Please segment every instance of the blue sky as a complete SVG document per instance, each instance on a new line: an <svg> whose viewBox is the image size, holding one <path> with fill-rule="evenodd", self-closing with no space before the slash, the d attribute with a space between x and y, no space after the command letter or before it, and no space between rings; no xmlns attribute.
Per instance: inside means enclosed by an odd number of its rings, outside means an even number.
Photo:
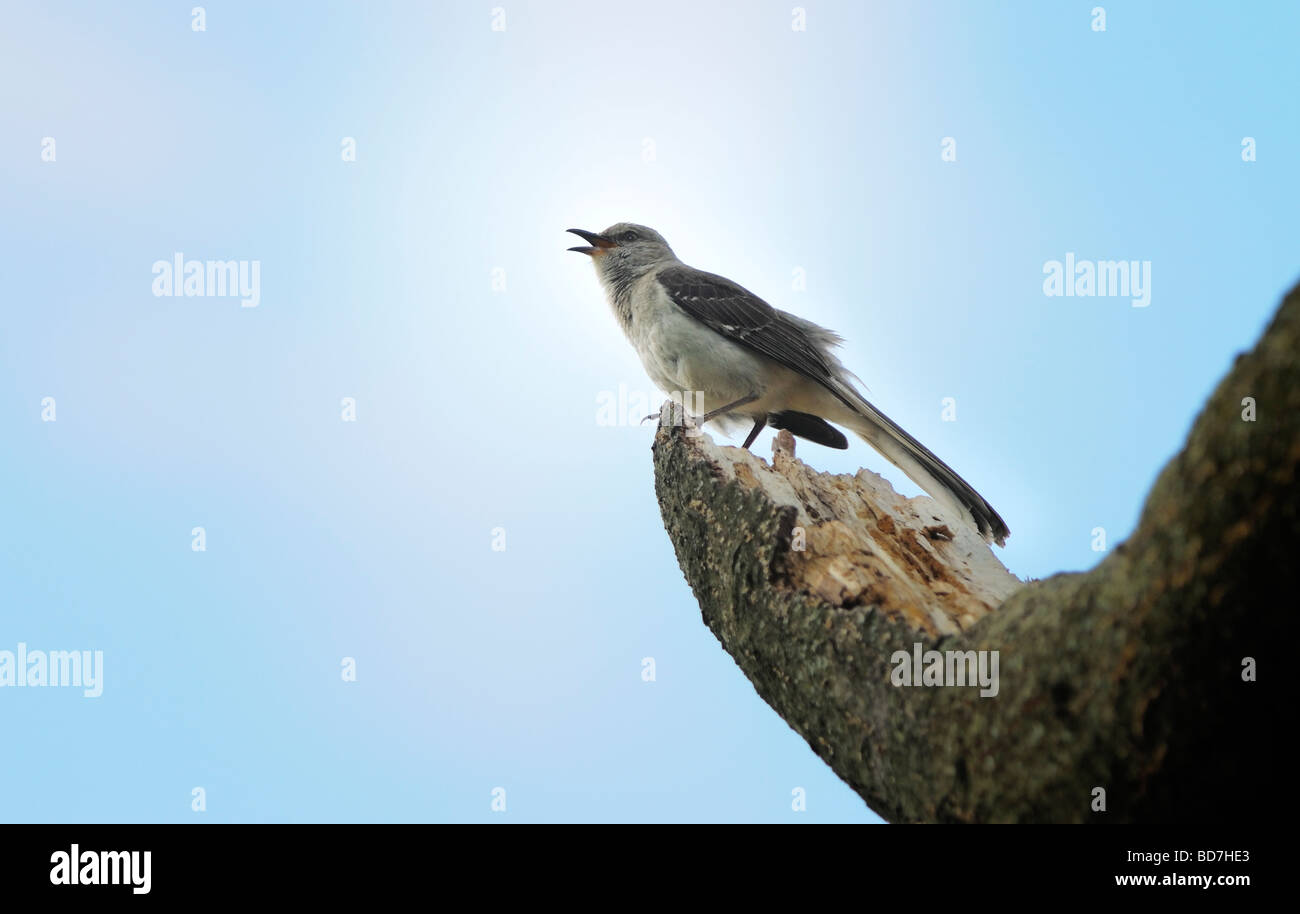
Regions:
<svg viewBox="0 0 1300 914"><path fill-rule="evenodd" d="M1237 352L1251 345L1300 269L1295 223L1300 135L1295 5L1106 4L1106 31L1093 31L1092 4L806 3L806 31L792 30L791 3L502 3L205 5L206 31L192 30L191 4L15 4L0 27L0 265L8 283L0 343L0 649L103 650L104 694L92 700L71 689L0 688L0 722L12 745L0 760L0 819L26 821L879 821L757 695L705 627L662 528L652 486L649 426L598 424L602 392L653 392L565 229L634 220L659 228L685 262L730 276L775 304L836 329L874 402L977 485L1014 531L1000 558L1022 578L1094 566L1094 527L1114 546L1133 528L1144 495ZM1045 297L1042 266L1071 252L1080 260L1151 261L1152 300ZM260 262L260 299L153 296L152 264L174 256ZM879 470L910 495L917 490L864 444L841 453L806 445L800 455L822 470ZM507 812L490 810L493 788L506 788ZM356 682L341 680L341 658L356 658ZM354 398L357 421L341 421L342 398ZM655 658L656 681L641 681L642 658ZM191 550L193 527L206 530L206 552ZM1255 138L1257 160L1242 161L1242 138ZM807 791L807 811L790 809L795 787ZM956 400L957 421L942 421L943 398ZM207 811L191 810L193 788L204 788Z"/></svg>

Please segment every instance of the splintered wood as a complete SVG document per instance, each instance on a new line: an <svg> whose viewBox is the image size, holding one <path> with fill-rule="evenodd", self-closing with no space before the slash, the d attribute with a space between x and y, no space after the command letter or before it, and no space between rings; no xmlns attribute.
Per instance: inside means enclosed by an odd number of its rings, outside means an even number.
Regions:
<svg viewBox="0 0 1300 914"><path fill-rule="evenodd" d="M1023 583L1007 571L969 521L944 516L942 507L929 497L903 498L882 476L865 469L852 476L816 472L794 456L794 438L782 430L774 440L772 465L742 448L717 446L705 433L687 435L687 443L724 478L761 491L775 504L795 508L796 516L786 547L778 553L774 574L783 585L810 593L838 608L873 607L933 636L959 633L995 609Z"/></svg>

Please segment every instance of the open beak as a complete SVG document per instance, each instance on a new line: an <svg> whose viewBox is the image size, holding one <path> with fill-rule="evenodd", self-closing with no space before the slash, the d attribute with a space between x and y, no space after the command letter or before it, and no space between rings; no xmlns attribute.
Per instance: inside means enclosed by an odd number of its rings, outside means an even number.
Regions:
<svg viewBox="0 0 1300 914"><path fill-rule="evenodd" d="M589 246L577 246L569 248L568 250L586 254L593 257L607 249L615 246L615 242L603 235L578 229L569 229L568 232L575 234L589 242Z"/></svg>

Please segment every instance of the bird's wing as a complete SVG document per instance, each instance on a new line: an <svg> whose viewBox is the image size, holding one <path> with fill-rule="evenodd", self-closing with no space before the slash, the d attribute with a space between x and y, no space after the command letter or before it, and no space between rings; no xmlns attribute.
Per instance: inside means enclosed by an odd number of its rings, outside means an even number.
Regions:
<svg viewBox="0 0 1300 914"><path fill-rule="evenodd" d="M823 351L787 316L738 284L723 277L682 265L675 265L660 271L658 278L671 300L685 312L719 334L745 346L830 389L834 373L832 364Z"/></svg>
<svg viewBox="0 0 1300 914"><path fill-rule="evenodd" d="M863 419L849 426L933 496L945 490L954 494L957 508L966 507L983 535L1001 544L1009 533L1005 523L982 497L945 463L862 397L841 374L842 368L826 348L839 340L833 333L774 308L754 294L726 278L679 264L662 270L658 278L672 301L682 310L716 332L824 386ZM785 411L768 418L772 424L831 447L844 448L848 443L823 418Z"/></svg>

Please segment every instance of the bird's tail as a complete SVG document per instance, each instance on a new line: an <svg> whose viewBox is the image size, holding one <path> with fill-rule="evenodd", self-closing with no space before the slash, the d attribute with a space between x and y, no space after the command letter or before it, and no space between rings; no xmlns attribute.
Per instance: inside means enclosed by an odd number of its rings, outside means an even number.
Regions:
<svg viewBox="0 0 1300 914"><path fill-rule="evenodd" d="M848 427L894 464L927 493L957 515L971 518L985 540L1002 546L1010 532L1005 522L985 499L952 469L918 441L868 402L849 385L845 383L836 385L836 392L852 409L840 422Z"/></svg>

